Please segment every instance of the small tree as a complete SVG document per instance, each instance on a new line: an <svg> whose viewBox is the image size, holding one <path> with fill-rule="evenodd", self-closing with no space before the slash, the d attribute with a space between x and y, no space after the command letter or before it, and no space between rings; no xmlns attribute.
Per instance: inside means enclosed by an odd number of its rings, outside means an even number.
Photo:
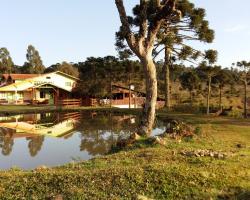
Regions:
<svg viewBox="0 0 250 200"><path fill-rule="evenodd" d="M181 78L179 78L183 89L187 89L190 93L190 103L192 107L193 99L193 91L199 88L200 82L199 76L197 74L194 70L190 70L192 71L185 72L179 77Z"/></svg>
<svg viewBox="0 0 250 200"><path fill-rule="evenodd" d="M42 74L44 72L45 68L42 61L38 51L36 50L34 46L30 45L29 44L27 51L26 57L28 62L27 63L26 62L24 67L25 67L28 73Z"/></svg>
<svg viewBox="0 0 250 200"><path fill-rule="evenodd" d="M242 62L237 62L237 66L241 69L240 76L240 80L243 82L244 86L244 118L247 118L247 88L249 79L250 69L250 62L244 61L240 61Z"/></svg>
<svg viewBox="0 0 250 200"><path fill-rule="evenodd" d="M125 8L122 0L115 0L115 1L119 14L122 25L119 32L117 34L117 46L124 47L123 42L125 39L131 51L139 58L142 63L144 67L146 84L146 100L144 110L144 114L142 121L141 127L139 132L144 135L148 135L151 134L155 119L155 112L157 97L157 82L156 69L152 54L153 54L154 47L159 31L162 27L164 23L172 22L170 21L174 20L179 21L182 14L178 11L175 6L175 0L171 0L167 1L163 0L140 0L140 3L134 7L133 11L134 17L127 16Z"/></svg>
<svg viewBox="0 0 250 200"><path fill-rule="evenodd" d="M209 115L210 111L210 103L211 89L211 85L212 79L218 72L220 68L221 67L216 66L212 66L212 64L216 62L217 58L217 51L211 50L209 50L205 52L205 60L206 58L208 60L208 64L207 61L202 62L200 66L199 66L197 70L200 75L202 78L206 78L207 82L207 115Z"/></svg>

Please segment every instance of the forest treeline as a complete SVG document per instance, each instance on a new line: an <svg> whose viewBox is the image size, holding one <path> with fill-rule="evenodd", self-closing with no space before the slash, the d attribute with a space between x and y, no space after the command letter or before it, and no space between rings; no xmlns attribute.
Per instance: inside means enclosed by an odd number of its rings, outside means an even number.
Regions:
<svg viewBox="0 0 250 200"><path fill-rule="evenodd" d="M122 59L114 56L98 57L89 57L83 62L76 63L68 62L57 63L47 67L44 66L38 51L31 45L29 45L26 56L27 60L22 66L15 65L12 60L9 51L5 48L1 48L0 69L2 73L31 73L40 74L52 72L58 70L73 76L79 77L80 81L77 87L77 92L83 96L90 96L98 98L109 97L112 89L112 85L119 85L129 88L129 85L134 85L136 91L145 92L145 86L144 72L142 64L136 60ZM224 96L228 99L239 98L240 102L244 93L245 79L245 71L239 68L250 64L246 62L238 62L229 67L224 67L216 65L212 66L203 61L195 66L186 66L187 63L178 63L174 57L169 67L170 77L170 103L172 107L184 104L194 107L198 105L205 107L210 103L208 97L212 96L217 99L216 102L212 101L212 105L218 109L222 109L224 105L223 100ZM155 62L157 71L158 87L158 96L164 98L165 90L165 73L164 60ZM226 106L231 106L228 102ZM232 106L234 106L232 101Z"/></svg>

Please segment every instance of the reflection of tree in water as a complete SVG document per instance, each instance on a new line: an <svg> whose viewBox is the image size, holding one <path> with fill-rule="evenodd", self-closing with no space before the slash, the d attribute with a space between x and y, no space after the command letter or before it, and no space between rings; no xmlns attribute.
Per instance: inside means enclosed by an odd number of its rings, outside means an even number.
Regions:
<svg viewBox="0 0 250 200"><path fill-rule="evenodd" d="M12 151L14 143L14 140L12 136L13 136L13 133L11 133L10 134L9 129L1 128L0 131L0 148L3 150L1 151L3 155L7 156L8 154L9 156Z"/></svg>
<svg viewBox="0 0 250 200"><path fill-rule="evenodd" d="M94 116L88 113L84 113L81 121L81 125L78 129L81 133L81 139L80 150L82 151L86 150L90 154L94 156L99 154L103 154L108 152L113 144L116 142L116 138L121 134L129 134L134 131L136 127L136 123L131 125L131 118L135 118L134 117L123 115L118 115L107 113L99 113Z"/></svg>
<svg viewBox="0 0 250 200"><path fill-rule="evenodd" d="M27 138L28 142L29 140L28 146L30 154L33 157L35 157L40 150L41 150L44 140L44 136L37 136L39 137L35 137Z"/></svg>
<svg viewBox="0 0 250 200"><path fill-rule="evenodd" d="M81 151L85 151L85 150L90 154L94 156L99 154L103 154L108 152L111 147L112 143L113 145L113 141L112 137L110 137L111 135L106 138L104 137L105 133L106 132L98 131L98 130L94 132L83 131L81 136L81 140L80 149Z"/></svg>

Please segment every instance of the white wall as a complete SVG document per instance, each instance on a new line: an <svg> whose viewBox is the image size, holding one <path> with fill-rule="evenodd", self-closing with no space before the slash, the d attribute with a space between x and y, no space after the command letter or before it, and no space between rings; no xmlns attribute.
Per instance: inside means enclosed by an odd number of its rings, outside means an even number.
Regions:
<svg viewBox="0 0 250 200"><path fill-rule="evenodd" d="M31 79L32 83L33 81L35 85L39 85L47 83L50 84L55 85L55 86L63 89L68 91L72 91L73 88L76 83L76 81L75 80L59 74L53 73L45 75L44 75L37 77Z"/></svg>

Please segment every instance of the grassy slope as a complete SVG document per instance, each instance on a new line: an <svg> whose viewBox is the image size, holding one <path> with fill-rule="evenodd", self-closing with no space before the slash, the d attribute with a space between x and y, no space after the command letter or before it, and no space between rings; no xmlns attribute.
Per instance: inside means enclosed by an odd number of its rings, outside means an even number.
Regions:
<svg viewBox="0 0 250 200"><path fill-rule="evenodd" d="M193 141L178 143L173 141L169 141L166 147L158 146L146 146L142 140L135 147L131 147L131 149L78 164L74 163L57 168L28 171L13 170L0 173L0 199L49 199L58 195L62 195L66 199L136 199L140 194L151 198L160 199L206 199L215 198L250 199L250 122L246 120L240 120L225 118L212 118L200 116L177 114L171 114L170 117L175 116L186 120L202 127L204 134ZM193 150L195 149L207 149L220 150L224 152L234 152L235 155L224 160L206 157L199 158L193 157L185 157L178 153L182 150ZM235 146L240 143L247 146L240 149ZM163 113L159 113L160 117L166 118L170 116Z"/></svg>

